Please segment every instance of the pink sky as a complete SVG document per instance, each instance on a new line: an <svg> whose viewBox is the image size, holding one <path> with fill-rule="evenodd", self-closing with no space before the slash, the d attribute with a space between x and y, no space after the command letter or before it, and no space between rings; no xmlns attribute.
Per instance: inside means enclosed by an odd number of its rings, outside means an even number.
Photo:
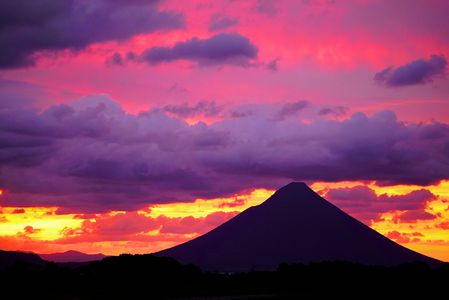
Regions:
<svg viewBox="0 0 449 300"><path fill-rule="evenodd" d="M404 65L418 59L426 59L433 55L449 55L449 34L447 16L448 5L446 1L414 1L405 6L399 1L248 1L244 3L237 1L184 1L166 1L159 4L160 9L179 12L185 17L185 28L130 36L126 39L91 44L80 50L70 51L43 52L35 67L2 71L2 79L23 81L40 87L50 95L42 101L43 106L72 100L85 95L104 94L118 102L128 111L136 112L168 103L195 103L200 100L214 101L220 104L231 105L246 103L268 103L289 102L304 99L316 104L348 107L352 112L361 111L370 113L386 109L395 110L401 119L413 121L447 120L449 84L447 78L435 77L428 83L387 89L373 80L375 73L387 67ZM139 54L145 49L157 46L171 46L176 43L194 38L206 39L223 32L237 33L249 39L258 49L257 57L246 67L222 64L202 65L186 60L180 60L154 65L134 61L124 62L124 66L111 65L105 62L116 52L124 56L131 51ZM208 28L214 18L230 18L236 23L219 31L211 32ZM267 65L275 60L277 65L277 71L268 70Z"/></svg>

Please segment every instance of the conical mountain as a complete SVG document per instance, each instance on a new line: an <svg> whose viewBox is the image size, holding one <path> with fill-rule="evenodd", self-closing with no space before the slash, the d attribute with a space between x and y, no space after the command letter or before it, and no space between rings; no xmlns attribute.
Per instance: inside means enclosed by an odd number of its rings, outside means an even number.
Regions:
<svg viewBox="0 0 449 300"><path fill-rule="evenodd" d="M304 183L294 182L280 189L262 204L249 208L225 223L204 235L182 244L156 253L159 256L170 256L184 263L192 263L199 266L204 270L221 271L273 270L281 263L304 263L341 260L372 265L383 265L390 266L407 262L420 261L436 265L438 261L408 249L390 240L347 214L318 195Z"/></svg>

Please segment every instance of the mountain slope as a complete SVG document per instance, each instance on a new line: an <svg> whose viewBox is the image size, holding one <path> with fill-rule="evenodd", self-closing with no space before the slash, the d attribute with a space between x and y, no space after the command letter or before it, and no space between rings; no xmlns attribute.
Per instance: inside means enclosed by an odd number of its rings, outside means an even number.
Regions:
<svg viewBox="0 0 449 300"><path fill-rule="evenodd" d="M25 263L25 264L29 264L37 266L42 266L46 264L47 262L40 258L37 254L31 253L22 252L14 251L6 251L0 250L0 270L7 268L16 264Z"/></svg>
<svg viewBox="0 0 449 300"><path fill-rule="evenodd" d="M206 270L221 271L271 270L276 268L279 263L286 262L290 263L297 262L304 263L341 260L373 265L395 265L406 262L419 261L437 265L438 261L405 248L388 239L345 213L319 196L303 183L291 183L279 190L262 204L249 208L232 219L206 234L180 245L155 253L160 256L170 256L184 263L193 263Z"/></svg>

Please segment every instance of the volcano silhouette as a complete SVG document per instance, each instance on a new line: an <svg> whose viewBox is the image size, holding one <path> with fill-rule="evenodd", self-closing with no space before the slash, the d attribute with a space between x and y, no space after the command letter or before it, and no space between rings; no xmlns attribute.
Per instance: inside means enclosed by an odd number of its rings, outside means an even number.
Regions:
<svg viewBox="0 0 449 300"><path fill-rule="evenodd" d="M281 188L262 204L251 207L210 232L179 245L154 254L158 256L170 256L183 263L192 263L207 271L230 271L273 270L281 263L306 263L328 261L346 261L372 265L392 266L407 262L421 261L433 265L438 264L439 261L410 250L390 240L342 211L318 195L304 183L294 182Z"/></svg>

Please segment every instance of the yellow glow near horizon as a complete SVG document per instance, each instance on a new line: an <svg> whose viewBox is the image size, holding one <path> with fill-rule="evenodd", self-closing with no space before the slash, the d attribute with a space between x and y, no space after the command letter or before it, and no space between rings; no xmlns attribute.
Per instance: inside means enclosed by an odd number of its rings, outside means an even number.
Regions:
<svg viewBox="0 0 449 300"><path fill-rule="evenodd" d="M47 253L70 250L75 250L91 253L102 252L109 255L124 253L148 253L160 250L193 237L186 234L180 234L175 238L171 237L158 239L150 242L126 240L121 241L95 240L87 242L82 239L74 243L58 242L60 238L64 237L63 228L80 229L84 220L76 217L72 214L56 215L57 207L31 207L27 208L13 207L0 207L0 238L4 238L0 248L10 250L21 250ZM360 185L364 185L372 189L376 194L401 195L420 189L428 189L438 197L434 200L429 202L425 210L437 216L436 220L419 220L413 223L395 222L395 215L402 213L392 211L382 215L380 220L374 222L369 226L385 235L396 230L407 237L416 232L420 232L419 240L403 242L404 246L430 256L449 261L449 231L437 225L449 221L449 179L439 184L425 187L401 185L384 187L378 186L373 182L348 181L335 183L317 182L311 185L312 189L323 194L329 189L342 188L348 188ZM145 209L139 210L138 214L153 218L164 216L168 218L179 218L188 217L203 218L214 212L239 212L263 202L273 194L275 190L261 189L255 190L233 196L213 199L201 199L188 203L172 203L152 205ZM91 221L106 215L113 216L125 212L119 211L111 211L101 215L93 216ZM32 226L33 230L25 231L25 226ZM152 232L148 235L156 236L160 233Z"/></svg>
<svg viewBox="0 0 449 300"><path fill-rule="evenodd" d="M4 216L4 221L0 223L0 236L13 236L17 234L23 234L35 239L50 240L54 240L62 237L61 230L66 227L76 228L81 225L82 220L74 218L75 214L56 214L57 207L29 207L25 208L13 207L1 207L3 218ZM30 226L35 230L31 233L26 233L23 228Z"/></svg>
<svg viewBox="0 0 449 300"><path fill-rule="evenodd" d="M157 217L162 215L174 218L192 216L197 218L200 217L205 217L210 214L218 211L227 212L242 211L247 208L261 203L271 196L274 192L274 190L262 189L256 189L248 194L235 195L231 197L211 199L198 199L193 202L158 204L149 207L150 213L143 211L142 212L152 217ZM241 205L229 206L236 201L240 201Z"/></svg>
<svg viewBox="0 0 449 300"><path fill-rule="evenodd" d="M433 193L438 198L427 203L426 211L436 216L435 220L418 220L412 223L400 222L395 222L395 216L402 212L389 212L381 215L381 220L373 222L370 227L382 234L386 235L390 232L397 231L405 235L417 232L423 235L416 238L420 238L414 242L412 238L410 241L400 243L404 246L429 256L437 258L445 261L449 261L449 230L435 226L440 223L449 221L449 180L444 180L437 184L428 186L408 185L382 186L378 186L373 182L339 182L335 183L323 182L316 182L311 185L312 189L318 192L338 188L349 188L360 185L364 185L372 189L378 195L385 194L390 195L404 195L416 190L426 189Z"/></svg>

